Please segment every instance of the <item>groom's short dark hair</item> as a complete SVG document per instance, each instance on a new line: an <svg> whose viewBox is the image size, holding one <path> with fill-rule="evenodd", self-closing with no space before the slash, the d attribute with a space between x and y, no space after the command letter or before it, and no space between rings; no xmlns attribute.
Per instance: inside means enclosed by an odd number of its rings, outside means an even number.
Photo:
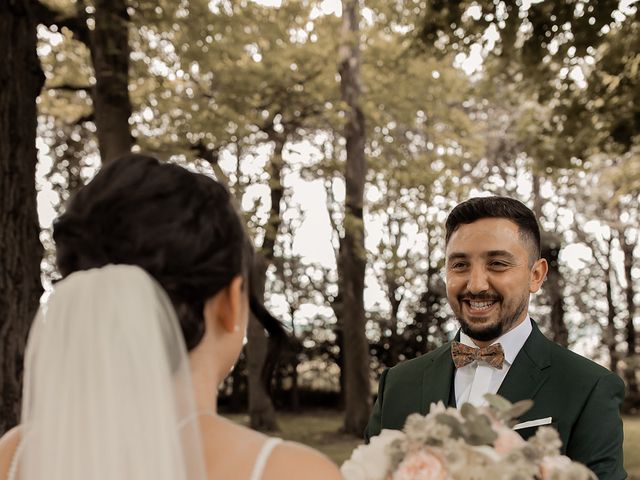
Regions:
<svg viewBox="0 0 640 480"><path fill-rule="evenodd" d="M462 224L469 224L484 218L503 218L511 221L518 225L521 238L530 246L532 260L540 259L541 249L541 241L539 225L532 210L516 199L500 196L471 198L457 205L448 216L445 223L445 246L449 241L451 236Z"/></svg>

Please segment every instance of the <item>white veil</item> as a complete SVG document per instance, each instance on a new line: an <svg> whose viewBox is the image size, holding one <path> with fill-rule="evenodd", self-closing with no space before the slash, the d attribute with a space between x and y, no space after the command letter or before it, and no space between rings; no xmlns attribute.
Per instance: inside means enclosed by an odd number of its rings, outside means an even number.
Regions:
<svg viewBox="0 0 640 480"><path fill-rule="evenodd" d="M77 272L57 283L47 303L40 310L31 329L25 360L25 377L22 416L23 439L19 459L20 478L26 480L202 480L206 478L197 421L188 359L183 339L172 305L162 288L141 268L125 265L109 265L101 268Z"/></svg>

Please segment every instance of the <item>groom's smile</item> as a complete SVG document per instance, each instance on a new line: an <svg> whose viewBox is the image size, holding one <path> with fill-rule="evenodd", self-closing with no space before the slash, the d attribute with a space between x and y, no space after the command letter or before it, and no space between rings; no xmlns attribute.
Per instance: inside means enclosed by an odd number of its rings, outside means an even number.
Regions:
<svg viewBox="0 0 640 480"><path fill-rule="evenodd" d="M468 310L470 315L486 316L500 301L500 296L496 294L484 295L474 295L468 292L458 296L459 302L465 306Z"/></svg>

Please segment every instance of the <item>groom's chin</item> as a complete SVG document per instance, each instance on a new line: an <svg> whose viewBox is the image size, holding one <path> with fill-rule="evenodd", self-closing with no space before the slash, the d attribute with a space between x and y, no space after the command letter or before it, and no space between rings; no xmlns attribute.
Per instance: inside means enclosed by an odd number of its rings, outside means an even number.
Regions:
<svg viewBox="0 0 640 480"><path fill-rule="evenodd" d="M472 339L483 342L487 342L496 339L502 335L503 328L501 323L486 325L473 325L462 319L459 319L461 326L461 330Z"/></svg>

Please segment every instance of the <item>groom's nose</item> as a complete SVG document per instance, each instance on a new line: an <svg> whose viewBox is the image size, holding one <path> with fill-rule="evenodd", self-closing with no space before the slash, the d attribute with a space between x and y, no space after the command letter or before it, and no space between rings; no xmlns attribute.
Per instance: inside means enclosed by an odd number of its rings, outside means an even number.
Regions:
<svg viewBox="0 0 640 480"><path fill-rule="evenodd" d="M489 290L489 286L488 279L485 268L482 266L475 266L472 265L469 271L469 275L467 281L467 290L473 294L477 294Z"/></svg>

